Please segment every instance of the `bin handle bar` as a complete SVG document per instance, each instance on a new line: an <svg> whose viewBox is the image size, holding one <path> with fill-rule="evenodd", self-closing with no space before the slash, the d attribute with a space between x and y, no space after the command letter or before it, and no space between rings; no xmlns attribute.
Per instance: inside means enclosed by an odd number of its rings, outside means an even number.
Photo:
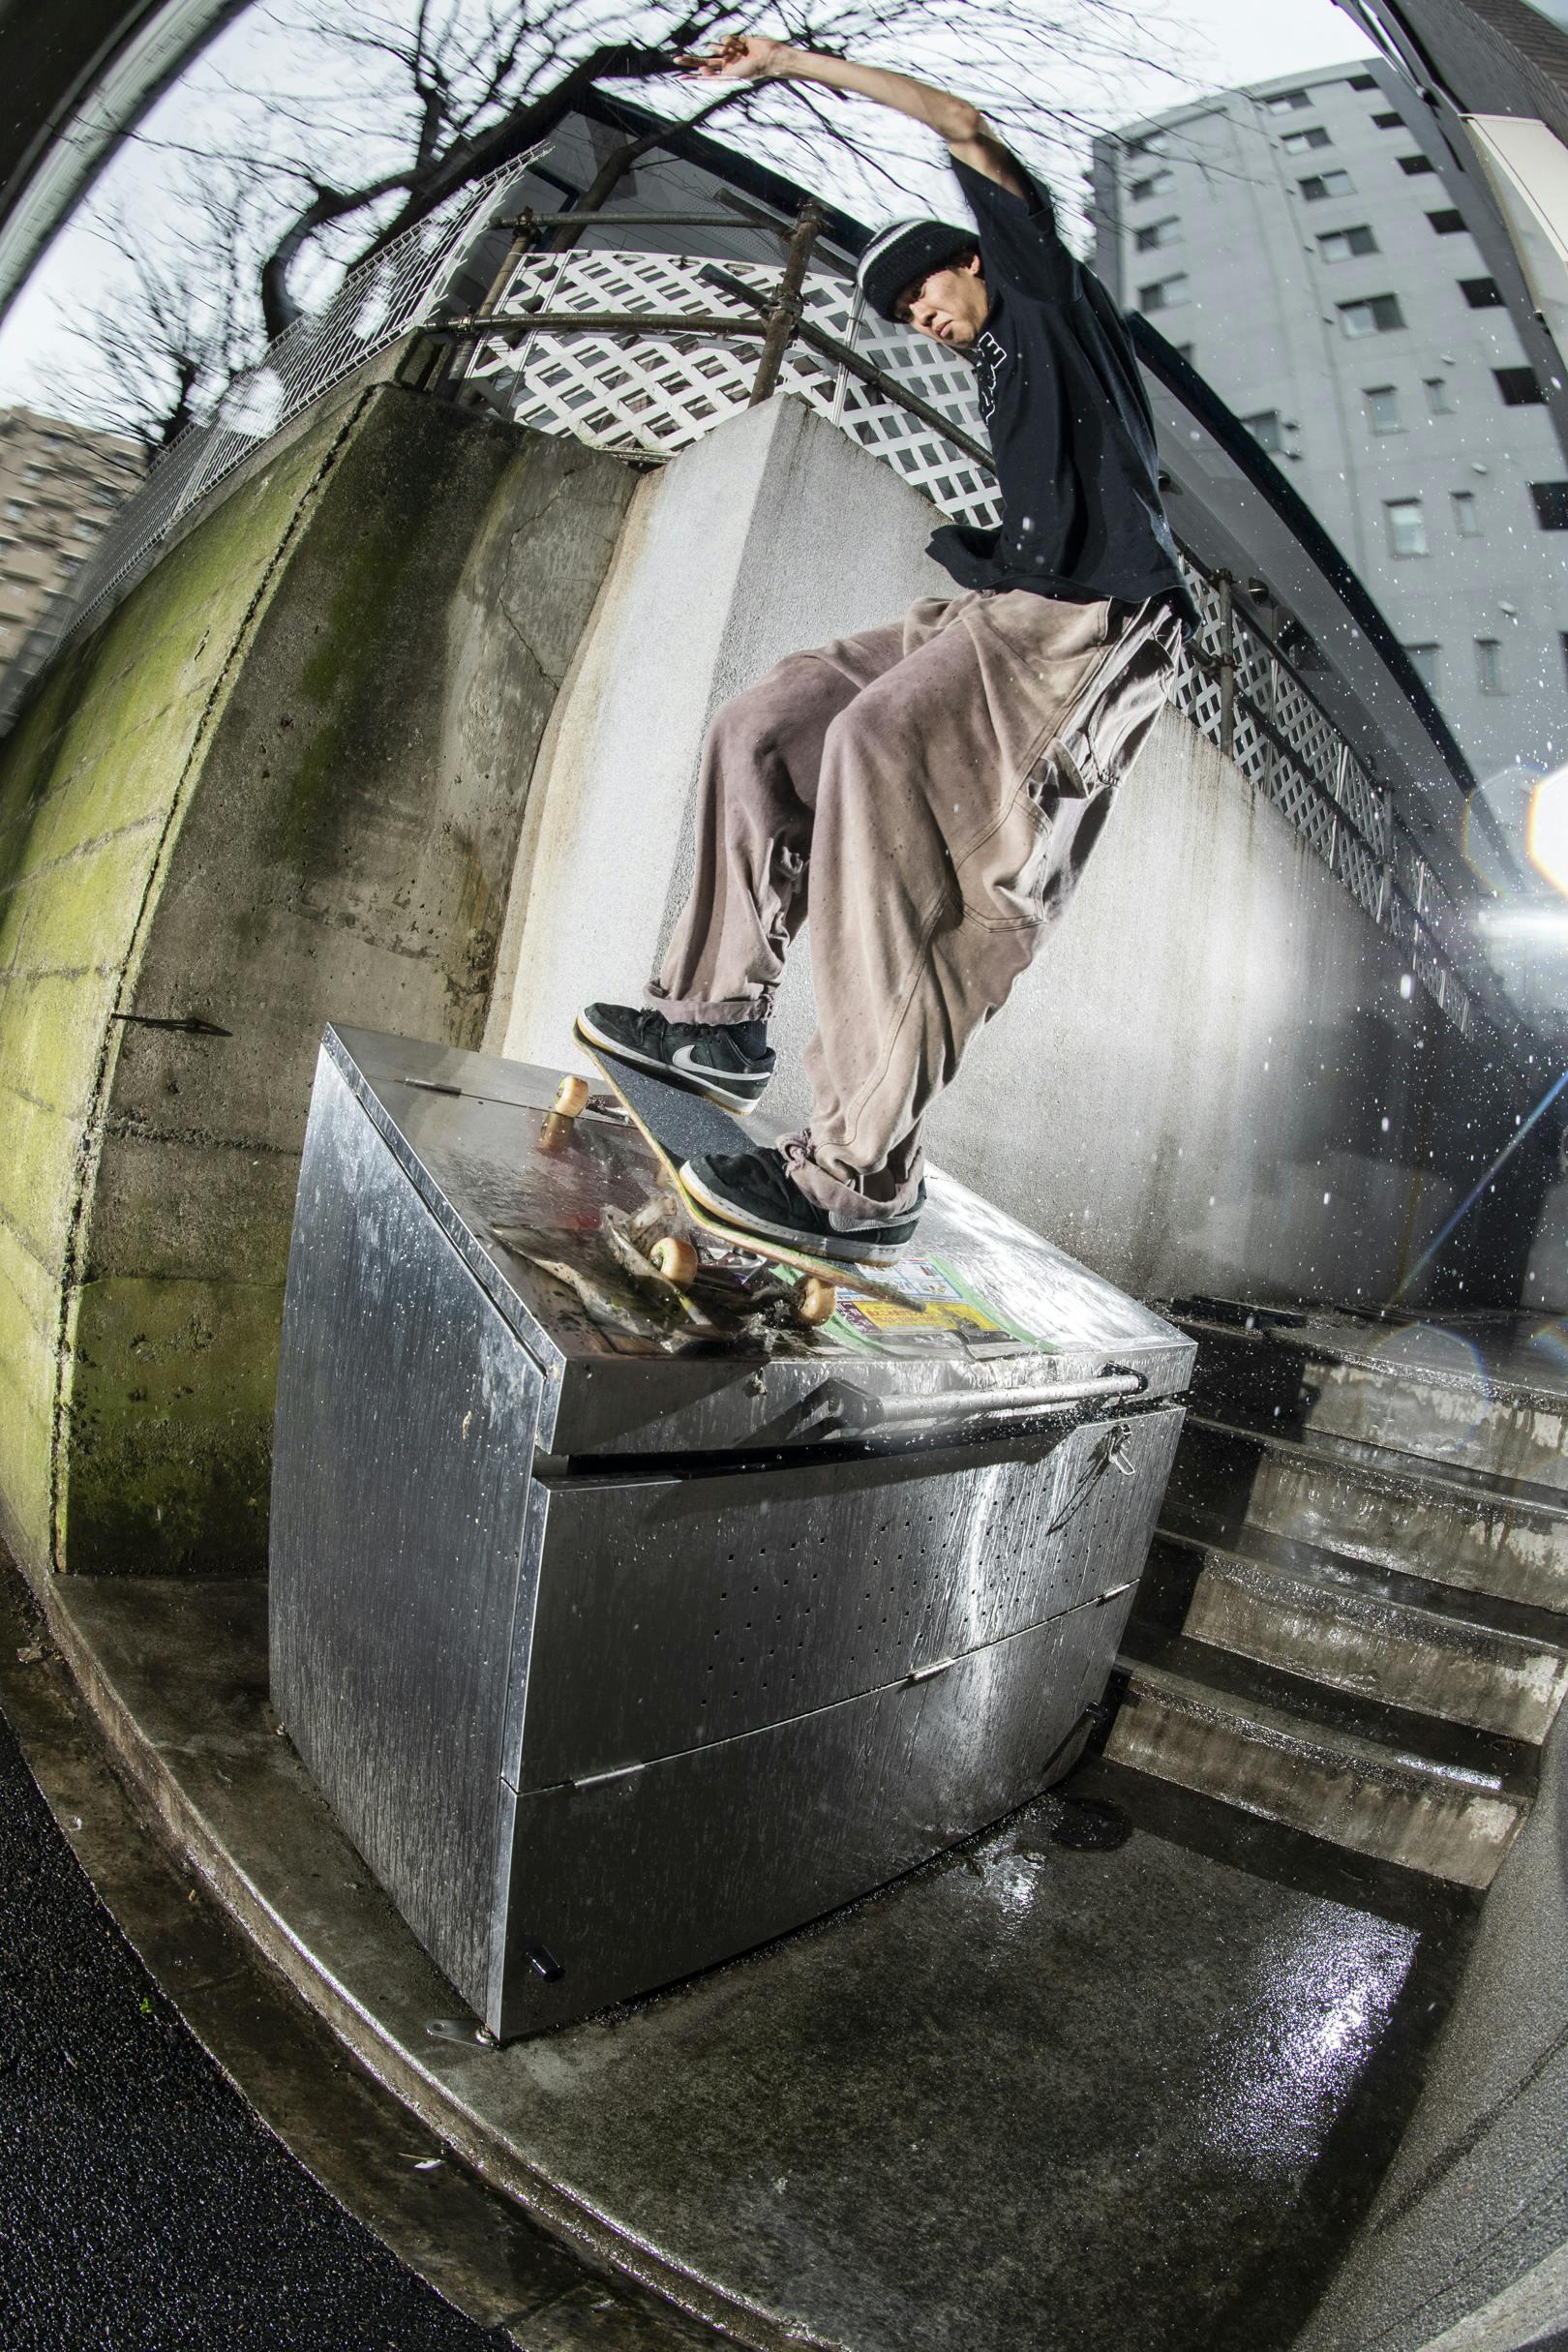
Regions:
<svg viewBox="0 0 1568 2352"><path fill-rule="evenodd" d="M1118 1372L1083 1381L1043 1385L1036 1388L1002 1391L991 1397L974 1399L972 1410L958 1414L959 1419L971 1420L982 1414L996 1416L1063 1409L1083 1402L1139 1393L1148 1386L1144 1375L1133 1372ZM886 1400L875 1419L878 1427L926 1420L943 1412L947 1401L937 1397Z"/></svg>

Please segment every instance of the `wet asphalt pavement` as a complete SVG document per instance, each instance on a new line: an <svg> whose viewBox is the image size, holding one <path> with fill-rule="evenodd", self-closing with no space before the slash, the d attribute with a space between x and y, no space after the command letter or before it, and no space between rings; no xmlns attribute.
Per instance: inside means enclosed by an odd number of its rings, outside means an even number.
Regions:
<svg viewBox="0 0 1568 2352"><path fill-rule="evenodd" d="M318 2186L255 2116L197 2044L125 1942L59 1833L2 1717L0 1721L0 2348L24 2352L503 2352L512 2336L477 2328L443 2303Z"/></svg>

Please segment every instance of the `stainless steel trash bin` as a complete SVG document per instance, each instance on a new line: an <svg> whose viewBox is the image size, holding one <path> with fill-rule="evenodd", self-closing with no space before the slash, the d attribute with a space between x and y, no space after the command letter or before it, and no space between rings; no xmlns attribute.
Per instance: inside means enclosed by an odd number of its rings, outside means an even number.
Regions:
<svg viewBox="0 0 1568 2352"><path fill-rule="evenodd" d="M558 1073L366 1033L328 1030L321 1049L299 1188L281 1353L271 1528L272 1696L284 1725L352 1840L445 1975L498 2035L558 2023L720 1960L861 1894L1017 1805L1067 1765L1103 1688L1171 1462L1193 1346L1170 1326L954 1183L937 1175L897 1304L843 1298L835 1320L812 1333L721 1307L692 1320L676 1295L638 1282L605 1240L604 1217L637 1209L652 1182L646 1147L604 1100L565 1132L547 1115Z"/></svg>

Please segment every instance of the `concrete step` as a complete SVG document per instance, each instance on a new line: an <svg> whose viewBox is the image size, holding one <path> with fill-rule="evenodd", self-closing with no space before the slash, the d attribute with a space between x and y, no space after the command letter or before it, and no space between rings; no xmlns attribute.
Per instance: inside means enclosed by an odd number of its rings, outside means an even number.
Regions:
<svg viewBox="0 0 1568 2352"><path fill-rule="evenodd" d="M1232 1548L1169 1535L1157 1539L1139 1597L1139 1613L1195 1640L1338 1690L1535 1745L1543 1742L1568 1687L1568 1620L1542 1617L1539 1624L1498 1623L1498 1614L1527 1621L1530 1612L1454 1610L1439 1585L1246 1530Z"/></svg>
<svg viewBox="0 0 1568 2352"><path fill-rule="evenodd" d="M1553 1334L1523 1318L1477 1316L1447 1322L1392 1321L1326 1310L1302 1312L1245 1308L1237 1302L1182 1301L1174 1315L1200 1345L1191 1392L1192 1407L1207 1419L1312 1442L1342 1441L1547 1487L1568 1499L1568 1370L1552 1351Z"/></svg>
<svg viewBox="0 0 1568 2352"><path fill-rule="evenodd" d="M1189 1414L1161 1522L1165 1530L1235 1551L1242 1531L1282 1537L1346 1557L1414 1574L1436 1585L1491 1596L1559 1614L1568 1613L1568 1501L1539 1484L1498 1477L1447 1462L1438 1469L1408 1460L1401 1465L1376 1449L1338 1447L1228 1427Z"/></svg>
<svg viewBox="0 0 1568 2352"><path fill-rule="evenodd" d="M1111 1761L1372 1857L1478 1890L1488 1885L1527 1812L1530 1790L1501 1745L1472 1734L1474 1763L1459 1762L1452 1726L1422 1727L1418 1744L1399 1738L1411 1719L1390 1710L1377 1722L1366 1710L1339 1713L1320 1703L1312 1713L1297 1711L1291 1680L1254 1668L1250 1687L1237 1676L1235 1660L1204 1643L1177 1637L1125 1657L1126 1689L1104 1752Z"/></svg>

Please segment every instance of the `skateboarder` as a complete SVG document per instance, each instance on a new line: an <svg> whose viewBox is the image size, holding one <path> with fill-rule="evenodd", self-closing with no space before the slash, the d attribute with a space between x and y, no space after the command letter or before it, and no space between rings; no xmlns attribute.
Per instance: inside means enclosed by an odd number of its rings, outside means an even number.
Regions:
<svg viewBox="0 0 1568 2352"><path fill-rule="evenodd" d="M644 1008L589 1004L578 1025L590 1041L742 1113L761 1098L775 1064L766 1029L790 943L808 913L818 1030L804 1057L814 1100L809 1126L774 1147L686 1162L681 1182L713 1214L737 1227L833 1257L890 1259L914 1233L921 1197L921 1118L1060 914L1104 824L1115 791L1166 697L1185 624L1194 619L1160 500L1153 424L1125 323L1106 292L1060 240L1051 199L966 101L906 75L737 34L691 63L703 78L799 78L878 102L929 126L946 139L973 226L923 219L884 229L863 254L858 279L868 307L973 358L1002 499L998 531L943 527L929 544L958 592L920 600L898 620L787 658L715 714L702 757L694 886Z"/></svg>

